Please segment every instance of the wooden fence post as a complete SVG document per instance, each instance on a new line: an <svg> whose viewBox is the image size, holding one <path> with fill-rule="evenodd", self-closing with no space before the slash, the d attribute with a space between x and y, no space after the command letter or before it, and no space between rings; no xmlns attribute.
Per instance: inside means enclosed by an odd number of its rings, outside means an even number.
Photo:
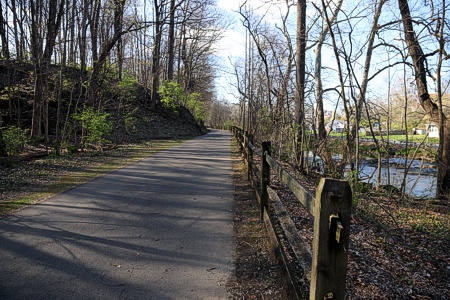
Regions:
<svg viewBox="0 0 450 300"><path fill-rule="evenodd" d="M253 146L253 134L248 134L247 139L248 137L247 148L247 162L248 166L247 167L248 175L248 179L251 183L252 182L253 174L253 151L249 144L250 142Z"/></svg>
<svg viewBox="0 0 450 300"><path fill-rule="evenodd" d="M313 253L311 275L311 281L310 300L335 299L344 299L345 295L345 281L347 265L347 259L349 243L352 196L351 190L348 182L344 181L322 178L316 191L316 198L314 212L314 224Z"/></svg>
<svg viewBox="0 0 450 300"><path fill-rule="evenodd" d="M243 138L243 130L241 129L239 129L239 148L241 153L243 153L243 144L242 146Z"/></svg>
<svg viewBox="0 0 450 300"><path fill-rule="evenodd" d="M264 217L264 209L268 209L269 199L268 190L267 192L267 187L270 183L270 166L266 160L266 156L271 154L271 143L272 142L268 141L266 142L262 142L261 163L261 199L260 206L261 210L260 217L262 220Z"/></svg>
<svg viewBox="0 0 450 300"><path fill-rule="evenodd" d="M248 147L248 131L244 131L243 140L243 145L244 143L243 147L244 161L245 163L245 161L248 157L248 149L247 151Z"/></svg>

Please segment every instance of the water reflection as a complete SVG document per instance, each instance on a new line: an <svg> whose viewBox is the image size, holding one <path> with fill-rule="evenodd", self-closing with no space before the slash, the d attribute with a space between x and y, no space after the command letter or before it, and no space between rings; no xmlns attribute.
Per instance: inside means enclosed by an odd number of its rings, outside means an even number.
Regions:
<svg viewBox="0 0 450 300"><path fill-rule="evenodd" d="M437 169L436 164L420 160L414 160L403 158L391 158L387 159L382 159L381 174L381 185L392 185L400 190L404 177L406 168L408 171L405 180L405 186L406 194L414 198L434 198L436 193ZM363 182L368 182L375 186L377 182L378 175L377 168L378 163L376 159L368 158L362 160L359 166L359 179ZM308 152L307 155L309 166L314 166L314 169L321 173L323 172L323 162L319 156L315 156L313 152ZM343 160L339 155L333 158L337 161ZM347 166L346 172L350 172L350 166Z"/></svg>
<svg viewBox="0 0 450 300"><path fill-rule="evenodd" d="M381 175L381 185L391 185L400 188L404 178L405 171L405 167L409 169L405 179L406 185L406 194L416 198L434 198L436 191L436 176L437 172L436 165L431 163L419 160L407 160L404 158L391 158L382 160ZM377 159L369 159L367 160L363 160L360 166L360 179L365 182L369 182L375 185L378 177L377 166Z"/></svg>

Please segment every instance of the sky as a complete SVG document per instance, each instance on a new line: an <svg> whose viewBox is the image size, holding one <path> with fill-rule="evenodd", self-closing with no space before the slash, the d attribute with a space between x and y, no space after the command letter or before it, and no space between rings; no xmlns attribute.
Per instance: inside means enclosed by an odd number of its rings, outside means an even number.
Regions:
<svg viewBox="0 0 450 300"><path fill-rule="evenodd" d="M236 80L231 62L239 62L239 59L243 60L245 51L245 30L238 12L242 0L218 0L217 4L232 21L218 47L220 50L216 53L223 65L220 76L217 82L217 86L219 91L219 100L222 99L232 103L238 102L237 90L234 87ZM264 21L268 23L276 23L280 24L280 16L286 12L286 0L248 0L248 3L259 17L264 16ZM398 83L401 76L403 67L393 68L390 73L386 71L379 75L370 83L371 97L387 98L387 84L390 75L394 83ZM367 19L363 15L358 24L359 33L355 32L352 37L360 37L361 43L364 43L368 35L373 15L373 12L361 10L361 14L367 14ZM371 72L375 72L379 68L386 65L387 58L385 52L379 51L372 60ZM396 3L388 4L384 5L382 16L390 20L399 14ZM349 1L344 1L343 11L350 11L352 5L359 1L371 10L370 1L360 0L351 0ZM324 61L332 62L334 54L331 50L324 47L322 55ZM310 22L315 10L311 2L317 0L310 0L307 5L308 22ZM337 79L338 77L334 75L330 82L328 82L328 87L338 85ZM428 82L430 86L430 92L434 91L434 83L430 78ZM293 6L290 13L294 19L296 15L296 8ZM330 109L333 107L333 102L325 103ZM412 8L420 2L411 1ZM364 58L366 49L364 46L361 58ZM394 37L389 37L388 42L393 42ZM295 28L292 28L291 36L295 33ZM313 56L313 49L311 49L309 55ZM398 32L394 32L393 34L403 36ZM329 64L328 67L335 68L335 66ZM287 0L292 4L293 0ZM295 26L295 20L293 20L293 26ZM381 24L386 21L380 20Z"/></svg>
<svg viewBox="0 0 450 300"><path fill-rule="evenodd" d="M239 0L219 0L217 4L231 21L230 25L226 30L222 39L217 47L219 50L217 54L223 66L220 71L221 74L217 80L217 87L219 94L218 96L220 101L224 100L230 103L236 103L239 101L237 97L237 91L234 87L236 80L233 71L233 62L244 57L245 49L245 30L237 12L239 9Z"/></svg>
<svg viewBox="0 0 450 300"><path fill-rule="evenodd" d="M217 86L219 93L219 98L232 103L236 103L239 101L237 91L234 86L236 82L232 63L237 62L244 59L245 47L245 29L242 23L242 20L238 12L240 6L244 2L241 0L218 0L217 4L231 21L230 25L225 32L224 36L218 46L219 50L217 54L221 61L224 67L221 71L221 75L217 81ZM256 15L260 17L264 16L264 21L270 23L279 23L280 17L286 10L286 1L248 0L247 3L253 10ZM278 2L282 4L279 6L275 5Z"/></svg>
<svg viewBox="0 0 450 300"><path fill-rule="evenodd" d="M233 22L226 31L223 38L218 46L219 50L217 54L223 65L223 69L221 69L221 74L217 81L217 86L219 94L219 98L231 103L237 103L239 100L239 96L235 87L236 81L232 64L244 60L245 46L245 38L246 30L243 25L242 18L238 13L240 5L244 2L241 0L218 0L217 4ZM281 17L286 14L287 10L285 0L272 1L268 0L248 0L247 3L251 8L256 18L263 18L263 20L275 29L275 25L281 26ZM296 5L291 7L290 15L291 21L291 36L295 37L295 31ZM307 8L307 13L310 18L316 9L310 4ZM324 56L329 55L333 55L331 52L327 54L328 49L323 49ZM333 103L328 104L330 111L335 108ZM288 0L292 5L297 1Z"/></svg>

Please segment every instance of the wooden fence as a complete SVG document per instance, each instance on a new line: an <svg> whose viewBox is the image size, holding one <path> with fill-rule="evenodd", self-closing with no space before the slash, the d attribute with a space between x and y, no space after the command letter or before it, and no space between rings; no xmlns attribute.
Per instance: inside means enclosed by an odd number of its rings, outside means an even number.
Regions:
<svg viewBox="0 0 450 300"><path fill-rule="evenodd" d="M231 130L238 142L240 150L244 157L248 172L248 178L255 190L255 194L260 205L261 217L265 222L274 247L285 264L289 278L298 299L304 298L305 292L300 290L296 282L293 270L288 267L287 256L280 244L280 238L275 232L274 223L268 215L269 203L291 247L296 259L304 271L304 276L310 281L310 294L309 299L319 300L326 299L345 299L345 281L347 265L347 255L349 243L352 194L348 182L334 179L322 178L317 188L315 197L307 190L279 164L271 157L271 142L263 142L259 150L253 143L253 136L236 127L232 127ZM275 191L270 188L271 171L285 183L300 202L314 218L314 230L312 248L307 244L296 228L294 223L286 211ZM261 157L261 168L259 169L253 161L254 152Z"/></svg>

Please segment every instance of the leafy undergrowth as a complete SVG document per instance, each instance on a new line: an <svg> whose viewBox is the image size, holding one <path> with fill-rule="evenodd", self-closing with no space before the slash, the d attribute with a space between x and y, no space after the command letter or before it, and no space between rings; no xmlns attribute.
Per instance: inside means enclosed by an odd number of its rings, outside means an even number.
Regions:
<svg viewBox="0 0 450 300"><path fill-rule="evenodd" d="M448 203L436 201L428 201L400 200L398 196L368 192L358 196L358 203L353 209L346 284L346 299L450 299L450 228L449 207ZM309 243L311 248L313 233L313 218L288 189L284 183L280 182L276 175L272 173L271 180L271 187L276 191L299 230ZM305 178L296 173L287 163L282 165L314 194L315 186L315 180ZM299 285L303 282L304 278L299 278Z"/></svg>
<svg viewBox="0 0 450 300"><path fill-rule="evenodd" d="M137 144L128 144L106 151L100 152L98 151L86 152L70 155L63 155L59 156L51 155L22 160L11 160L6 163L0 164L0 216L4 215L28 205L44 200L50 197L131 163L157 152L168 148L180 142L177 140L156 140Z"/></svg>

